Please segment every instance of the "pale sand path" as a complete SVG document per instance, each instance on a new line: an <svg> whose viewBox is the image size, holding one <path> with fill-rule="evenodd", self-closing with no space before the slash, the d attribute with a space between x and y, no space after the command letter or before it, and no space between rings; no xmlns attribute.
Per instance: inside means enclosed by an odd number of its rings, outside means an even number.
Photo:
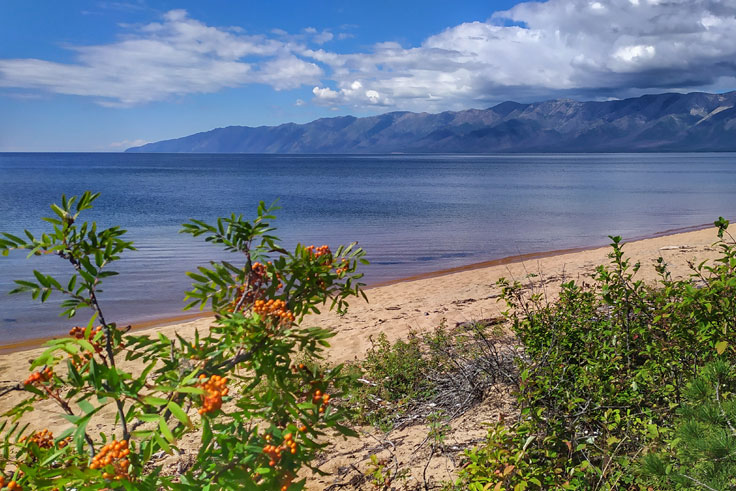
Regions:
<svg viewBox="0 0 736 491"><path fill-rule="evenodd" d="M417 280L400 282L367 290L368 302L356 299L351 302L349 313L341 317L329 312L307 318L307 323L333 329L336 333L327 357L332 362L343 362L361 358L370 346L370 338L383 332L392 340L404 337L412 330L422 332L433 329L442 321L453 327L456 323L499 316L505 305L499 301L499 289L495 284L499 278L505 277L527 282L530 273L541 275L533 279L539 286L541 278L547 294L553 297L563 279L589 282L595 266L609 262L607 255L611 248L603 247L507 264L486 267ZM689 276L688 261L709 259L718 255L712 245L716 240L715 228L706 229L631 242L623 247L627 255L643 265L637 277L651 282L657 277L652 264L661 255L669 265L674 278L681 278ZM28 362L40 353L41 348L0 355L0 387L25 379L28 374ZM29 419L34 427L45 427L57 432L67 425L54 405L44 403ZM206 330L212 318L206 317L190 321L147 329L139 332L163 331L169 336L177 332L187 337L192 335L195 329ZM0 412L4 412L20 399L21 393L14 392L0 399ZM327 462L325 470L330 471L346 462ZM104 427L101 422L90 427L93 432ZM325 478L314 484L324 485L331 481ZM735 225L729 230L734 233Z"/></svg>

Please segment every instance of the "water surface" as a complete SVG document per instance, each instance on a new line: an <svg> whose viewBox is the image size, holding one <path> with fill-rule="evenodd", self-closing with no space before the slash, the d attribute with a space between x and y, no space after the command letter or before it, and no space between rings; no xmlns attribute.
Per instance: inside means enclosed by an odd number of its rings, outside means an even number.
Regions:
<svg viewBox="0 0 736 491"><path fill-rule="evenodd" d="M18 234L25 228L37 233L45 229L38 217L50 215L49 203L58 202L62 193L77 194L89 189L103 194L87 217L103 226L122 225L139 250L128 254L118 265L121 276L107 280L101 297L109 317L126 323L181 314L183 292L190 283L183 273L220 255L215 248L178 231L181 223L190 218L210 220L234 211L253 217L259 199L269 202L279 199L278 234L289 247L296 243L337 245L357 240L367 251L371 265L365 269L367 282L372 283L519 254L605 244L609 234L637 237L660 231L708 223L720 216L736 216L736 154L413 155L341 156L142 154L0 154L0 230ZM0 259L0 343L65 332L84 318L73 321L56 317L55 306L38 307L28 296L7 296L14 278L29 278L33 268L63 276L64 266L55 257L26 260L23 253Z"/></svg>

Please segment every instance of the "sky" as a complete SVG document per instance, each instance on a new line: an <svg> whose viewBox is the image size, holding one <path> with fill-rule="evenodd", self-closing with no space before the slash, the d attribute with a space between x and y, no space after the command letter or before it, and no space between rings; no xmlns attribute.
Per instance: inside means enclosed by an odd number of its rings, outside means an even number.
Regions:
<svg viewBox="0 0 736 491"><path fill-rule="evenodd" d="M489 107L504 101L531 102L551 99L608 100L661 92L726 92L736 89L736 0L550 0L542 2L498 1L373 0L272 1L228 0L154 1L4 0L0 2L0 151L122 151L127 147L231 125L272 125L345 115L365 116L398 110L435 112Z"/></svg>

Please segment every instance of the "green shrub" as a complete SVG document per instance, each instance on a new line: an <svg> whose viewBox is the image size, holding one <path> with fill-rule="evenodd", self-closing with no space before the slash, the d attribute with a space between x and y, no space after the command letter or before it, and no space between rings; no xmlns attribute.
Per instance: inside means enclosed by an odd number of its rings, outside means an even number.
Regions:
<svg viewBox="0 0 736 491"><path fill-rule="evenodd" d="M305 316L323 307L344 311L349 297L362 295L358 265L365 263L363 251L351 245L332 252L329 248L297 245L292 253L281 248L272 232L273 209L260 204L255 220L248 221L237 215L218 219L214 225L195 220L184 225L183 232L216 244L233 253L233 261L214 262L189 274L195 285L187 294L188 307L210 305L217 317L209 331L190 340L164 333L133 335L106 318L97 296L102 283L115 274L108 267L133 245L123 239L125 231L115 227L99 231L95 223L79 222L79 215L91 207L98 195L87 192L78 199L62 197L61 205L52 205L51 230L38 236L26 231L24 238L5 233L0 236L0 251L5 255L18 248L33 255L55 255L70 265L71 279L65 283L35 270L32 280L18 280L15 293L26 292L44 302L53 294L65 296L62 313L70 318L87 308L92 317L86 327L74 327L69 336L46 343L47 350L32 363L29 379L15 387L28 397L0 419L0 480L25 489L120 489L139 490L264 489L299 490L306 482L296 476L300 469L313 466L314 456L326 445L323 438L327 431L355 435L345 424L348 413L333 402L348 383L340 367L320 368L320 357L333 333L321 328L300 325ZM30 431L18 421L45 399L51 399L69 422L67 430L59 435ZM181 475L164 475L156 454L174 453L182 437L190 432L199 440L194 461ZM95 436L86 428L97 413L107 405L115 408L117 417L111 430ZM137 360L143 369L133 372L120 367L123 360Z"/></svg>
<svg viewBox="0 0 736 491"><path fill-rule="evenodd" d="M497 318L486 321L465 323L451 328L442 323L436 329L421 336L411 332L406 340L399 339L392 344L383 333L373 340L364 360L350 366L347 371L362 384L350 392L347 399L358 415L356 422L372 424L386 431L408 424L423 422L430 414L440 410L451 420L483 400L492 388L516 383L516 371L513 365L514 353L510 348L507 334L499 326Z"/></svg>
<svg viewBox="0 0 736 491"><path fill-rule="evenodd" d="M422 352L420 338L411 333L407 340L398 340L391 344L382 332L375 341L371 337L371 347L366 354L365 359L349 367L348 371L359 383L346 397L348 405L354 409L357 423L373 425L385 431L393 429L406 414L431 395L433 388L426 375L430 364Z"/></svg>
<svg viewBox="0 0 736 491"><path fill-rule="evenodd" d="M564 468L587 467L585 487L590 489L635 486L639 480L635 464L639 456L659 447L671 435L675 410L679 407L687 384L704 364L719 356L733 358L733 347L736 340L736 252L732 243L722 240L729 222L721 219L716 222L720 241L716 244L722 255L712 263L692 264L692 278L673 281L662 258L656 263L660 278L658 285L646 285L634 277L640 266L632 263L625 257L620 237L612 237L611 266L598 268L592 285L563 283L558 301L548 302L541 294L527 291L519 282L499 281L509 308L507 315L524 353L518 360L520 375L518 398L523 423L535 437L526 452L542 451L548 447L532 448L542 442L564 442L571 450ZM509 453L519 452L518 441L507 441ZM539 460L540 472L545 473L546 460Z"/></svg>
<svg viewBox="0 0 736 491"><path fill-rule="evenodd" d="M505 489L517 491L528 489L584 489L584 475L588 466L586 461L575 467L570 458L573 449L568 441L564 442L552 435L539 435L535 426L529 423L506 425L503 421L490 426L484 443L477 447L466 450L463 455L463 465L458 474L458 479L451 488L459 490L479 491L491 489L498 490Z"/></svg>

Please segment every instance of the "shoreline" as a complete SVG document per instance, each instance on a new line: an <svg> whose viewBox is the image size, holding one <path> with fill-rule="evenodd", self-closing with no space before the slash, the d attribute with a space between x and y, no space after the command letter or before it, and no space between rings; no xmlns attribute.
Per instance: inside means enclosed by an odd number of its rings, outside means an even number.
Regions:
<svg viewBox="0 0 736 491"><path fill-rule="evenodd" d="M609 246L602 244L520 254L427 272L391 280L380 281L366 286L365 291L416 281L432 279L454 274L473 271L541 259L596 250ZM185 313L131 323L131 331L159 328L175 325L212 316L212 311L201 311L203 312ZM667 237L705 230L714 227L713 224L699 224L660 231L649 234L622 239L624 243L629 244L658 238ZM0 355L6 355L41 348L45 342L62 337L61 335L55 335L28 339L0 345Z"/></svg>

